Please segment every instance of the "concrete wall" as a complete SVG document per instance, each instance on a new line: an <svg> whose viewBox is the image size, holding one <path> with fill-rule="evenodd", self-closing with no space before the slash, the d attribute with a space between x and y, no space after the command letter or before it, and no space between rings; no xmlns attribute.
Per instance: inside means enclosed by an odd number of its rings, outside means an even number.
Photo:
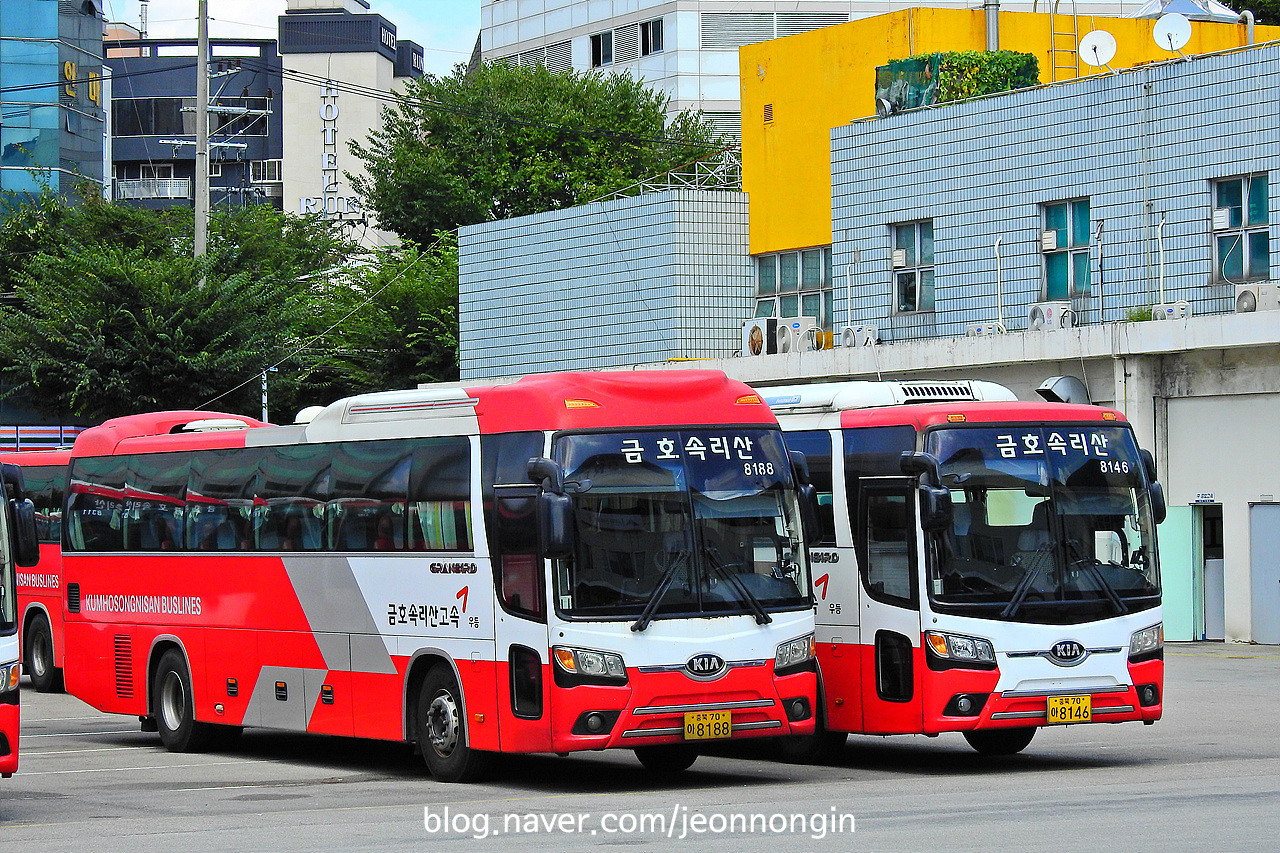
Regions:
<svg viewBox="0 0 1280 853"><path fill-rule="evenodd" d="M564 369L614 367L673 358L725 356L739 348L739 327L750 310L753 286L752 271L746 253L747 207L744 195L734 192L675 190L462 228L459 241L461 375L465 379L505 376Z"/></svg>

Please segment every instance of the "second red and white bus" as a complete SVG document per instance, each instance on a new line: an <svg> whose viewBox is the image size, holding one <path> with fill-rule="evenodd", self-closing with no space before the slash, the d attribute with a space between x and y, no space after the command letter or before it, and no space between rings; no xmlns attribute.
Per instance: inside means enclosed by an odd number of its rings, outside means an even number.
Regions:
<svg viewBox="0 0 1280 853"><path fill-rule="evenodd" d="M33 502L39 550L39 563L17 573L17 588L20 629L19 639L24 669L37 692L57 692L62 690L62 672L64 648L63 627L63 599L61 581L61 524L70 452L69 448L0 453L0 462L13 464L22 469L27 498Z"/></svg>
<svg viewBox="0 0 1280 853"><path fill-rule="evenodd" d="M1158 720L1162 714L1163 642L1156 525L1164 517L1164 501L1150 454L1139 449L1129 424L1113 409L1056 402L1020 402L1004 387L983 382L849 382L759 389L778 414L790 449L804 452L821 504L823 521L810 552L815 584L821 715L817 735L784 744L794 758L815 758L838 748L848 733L888 734L960 732L979 753L1018 753L1044 725Z"/></svg>
<svg viewBox="0 0 1280 853"><path fill-rule="evenodd" d="M117 419L81 434L72 453L62 568L67 604L67 690L105 712L139 715L173 751L197 749L219 733L250 726L414 742L437 779L474 777L492 753L632 748L648 768L683 770L708 740L812 733L816 696L811 585L801 523L802 495L773 413L750 388L711 371L546 374L492 387L433 388L358 396L332 404L304 424L189 433L187 423L206 413L174 413Z"/></svg>

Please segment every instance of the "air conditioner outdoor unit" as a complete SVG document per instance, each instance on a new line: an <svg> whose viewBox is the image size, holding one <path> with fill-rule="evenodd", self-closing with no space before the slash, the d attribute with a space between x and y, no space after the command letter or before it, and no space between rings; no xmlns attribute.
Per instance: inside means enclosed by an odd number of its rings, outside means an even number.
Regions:
<svg viewBox="0 0 1280 853"><path fill-rule="evenodd" d="M985 322L981 323L968 324L965 331L966 335L972 337L1004 334L1006 330L1002 324L998 322Z"/></svg>
<svg viewBox="0 0 1280 853"><path fill-rule="evenodd" d="M803 317L791 317L789 318L778 318L776 331L777 353L788 353L808 350L813 348L814 336L807 334L810 329L819 326L815 318Z"/></svg>
<svg viewBox="0 0 1280 853"><path fill-rule="evenodd" d="M1268 281L1236 285L1236 296L1235 307L1236 313L1250 313L1269 310L1280 310L1280 283Z"/></svg>
<svg viewBox="0 0 1280 853"><path fill-rule="evenodd" d="M1189 303L1185 301L1179 301L1174 303L1158 304L1152 306L1152 319L1157 320L1165 320L1186 319L1192 317L1192 309Z"/></svg>
<svg viewBox="0 0 1280 853"><path fill-rule="evenodd" d="M879 340L878 327L873 325L851 325L844 328L841 333L840 343L842 347L858 347L875 345Z"/></svg>
<svg viewBox="0 0 1280 853"><path fill-rule="evenodd" d="M742 342L741 356L746 357L761 355L773 354L777 352L777 335L778 319L770 317L762 317L749 320L743 323L741 332Z"/></svg>
<svg viewBox="0 0 1280 853"><path fill-rule="evenodd" d="M1045 330L1069 328L1074 325L1074 314L1070 300L1032 303L1029 307L1027 330Z"/></svg>

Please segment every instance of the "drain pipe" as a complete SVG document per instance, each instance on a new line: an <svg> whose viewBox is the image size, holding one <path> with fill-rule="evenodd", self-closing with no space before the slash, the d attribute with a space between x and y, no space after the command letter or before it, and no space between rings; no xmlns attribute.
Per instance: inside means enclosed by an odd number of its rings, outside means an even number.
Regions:
<svg viewBox="0 0 1280 853"><path fill-rule="evenodd" d="M1255 21L1254 14L1248 10L1242 10L1236 22L1245 24L1246 29L1247 45L1255 45Z"/></svg>
<svg viewBox="0 0 1280 853"><path fill-rule="evenodd" d="M983 0L983 6L986 29L986 51L999 51L999 24L998 20L999 8L999 0Z"/></svg>

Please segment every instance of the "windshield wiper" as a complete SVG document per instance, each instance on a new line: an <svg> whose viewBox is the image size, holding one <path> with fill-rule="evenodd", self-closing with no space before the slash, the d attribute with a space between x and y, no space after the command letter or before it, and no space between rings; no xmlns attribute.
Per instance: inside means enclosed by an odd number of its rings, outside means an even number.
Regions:
<svg viewBox="0 0 1280 853"><path fill-rule="evenodd" d="M1116 610L1119 615L1126 615L1129 611L1126 605L1098 567L1097 561L1084 557L1076 543L1072 540L1067 540L1067 546L1075 558L1075 562L1085 570L1098 586L1108 600Z"/></svg>
<svg viewBox="0 0 1280 853"><path fill-rule="evenodd" d="M706 549L709 567L724 580L732 585L741 595L748 608L753 614L757 623L762 625L771 623L772 619L756 596L750 591L737 573L729 572L725 566L720 562L718 556L713 549Z"/></svg>
<svg viewBox="0 0 1280 853"><path fill-rule="evenodd" d="M658 606L673 582L678 570L688 562L688 552L677 553L670 565L664 572L636 622L630 626L631 630L637 632L642 632L648 627Z"/></svg>
<svg viewBox="0 0 1280 853"><path fill-rule="evenodd" d="M1051 555L1053 547L1052 543L1044 543L1038 547L1024 574L1015 588L1010 601L1000 613L1001 618L1010 619L1015 616L1025 601L1042 570L1045 555Z"/></svg>

